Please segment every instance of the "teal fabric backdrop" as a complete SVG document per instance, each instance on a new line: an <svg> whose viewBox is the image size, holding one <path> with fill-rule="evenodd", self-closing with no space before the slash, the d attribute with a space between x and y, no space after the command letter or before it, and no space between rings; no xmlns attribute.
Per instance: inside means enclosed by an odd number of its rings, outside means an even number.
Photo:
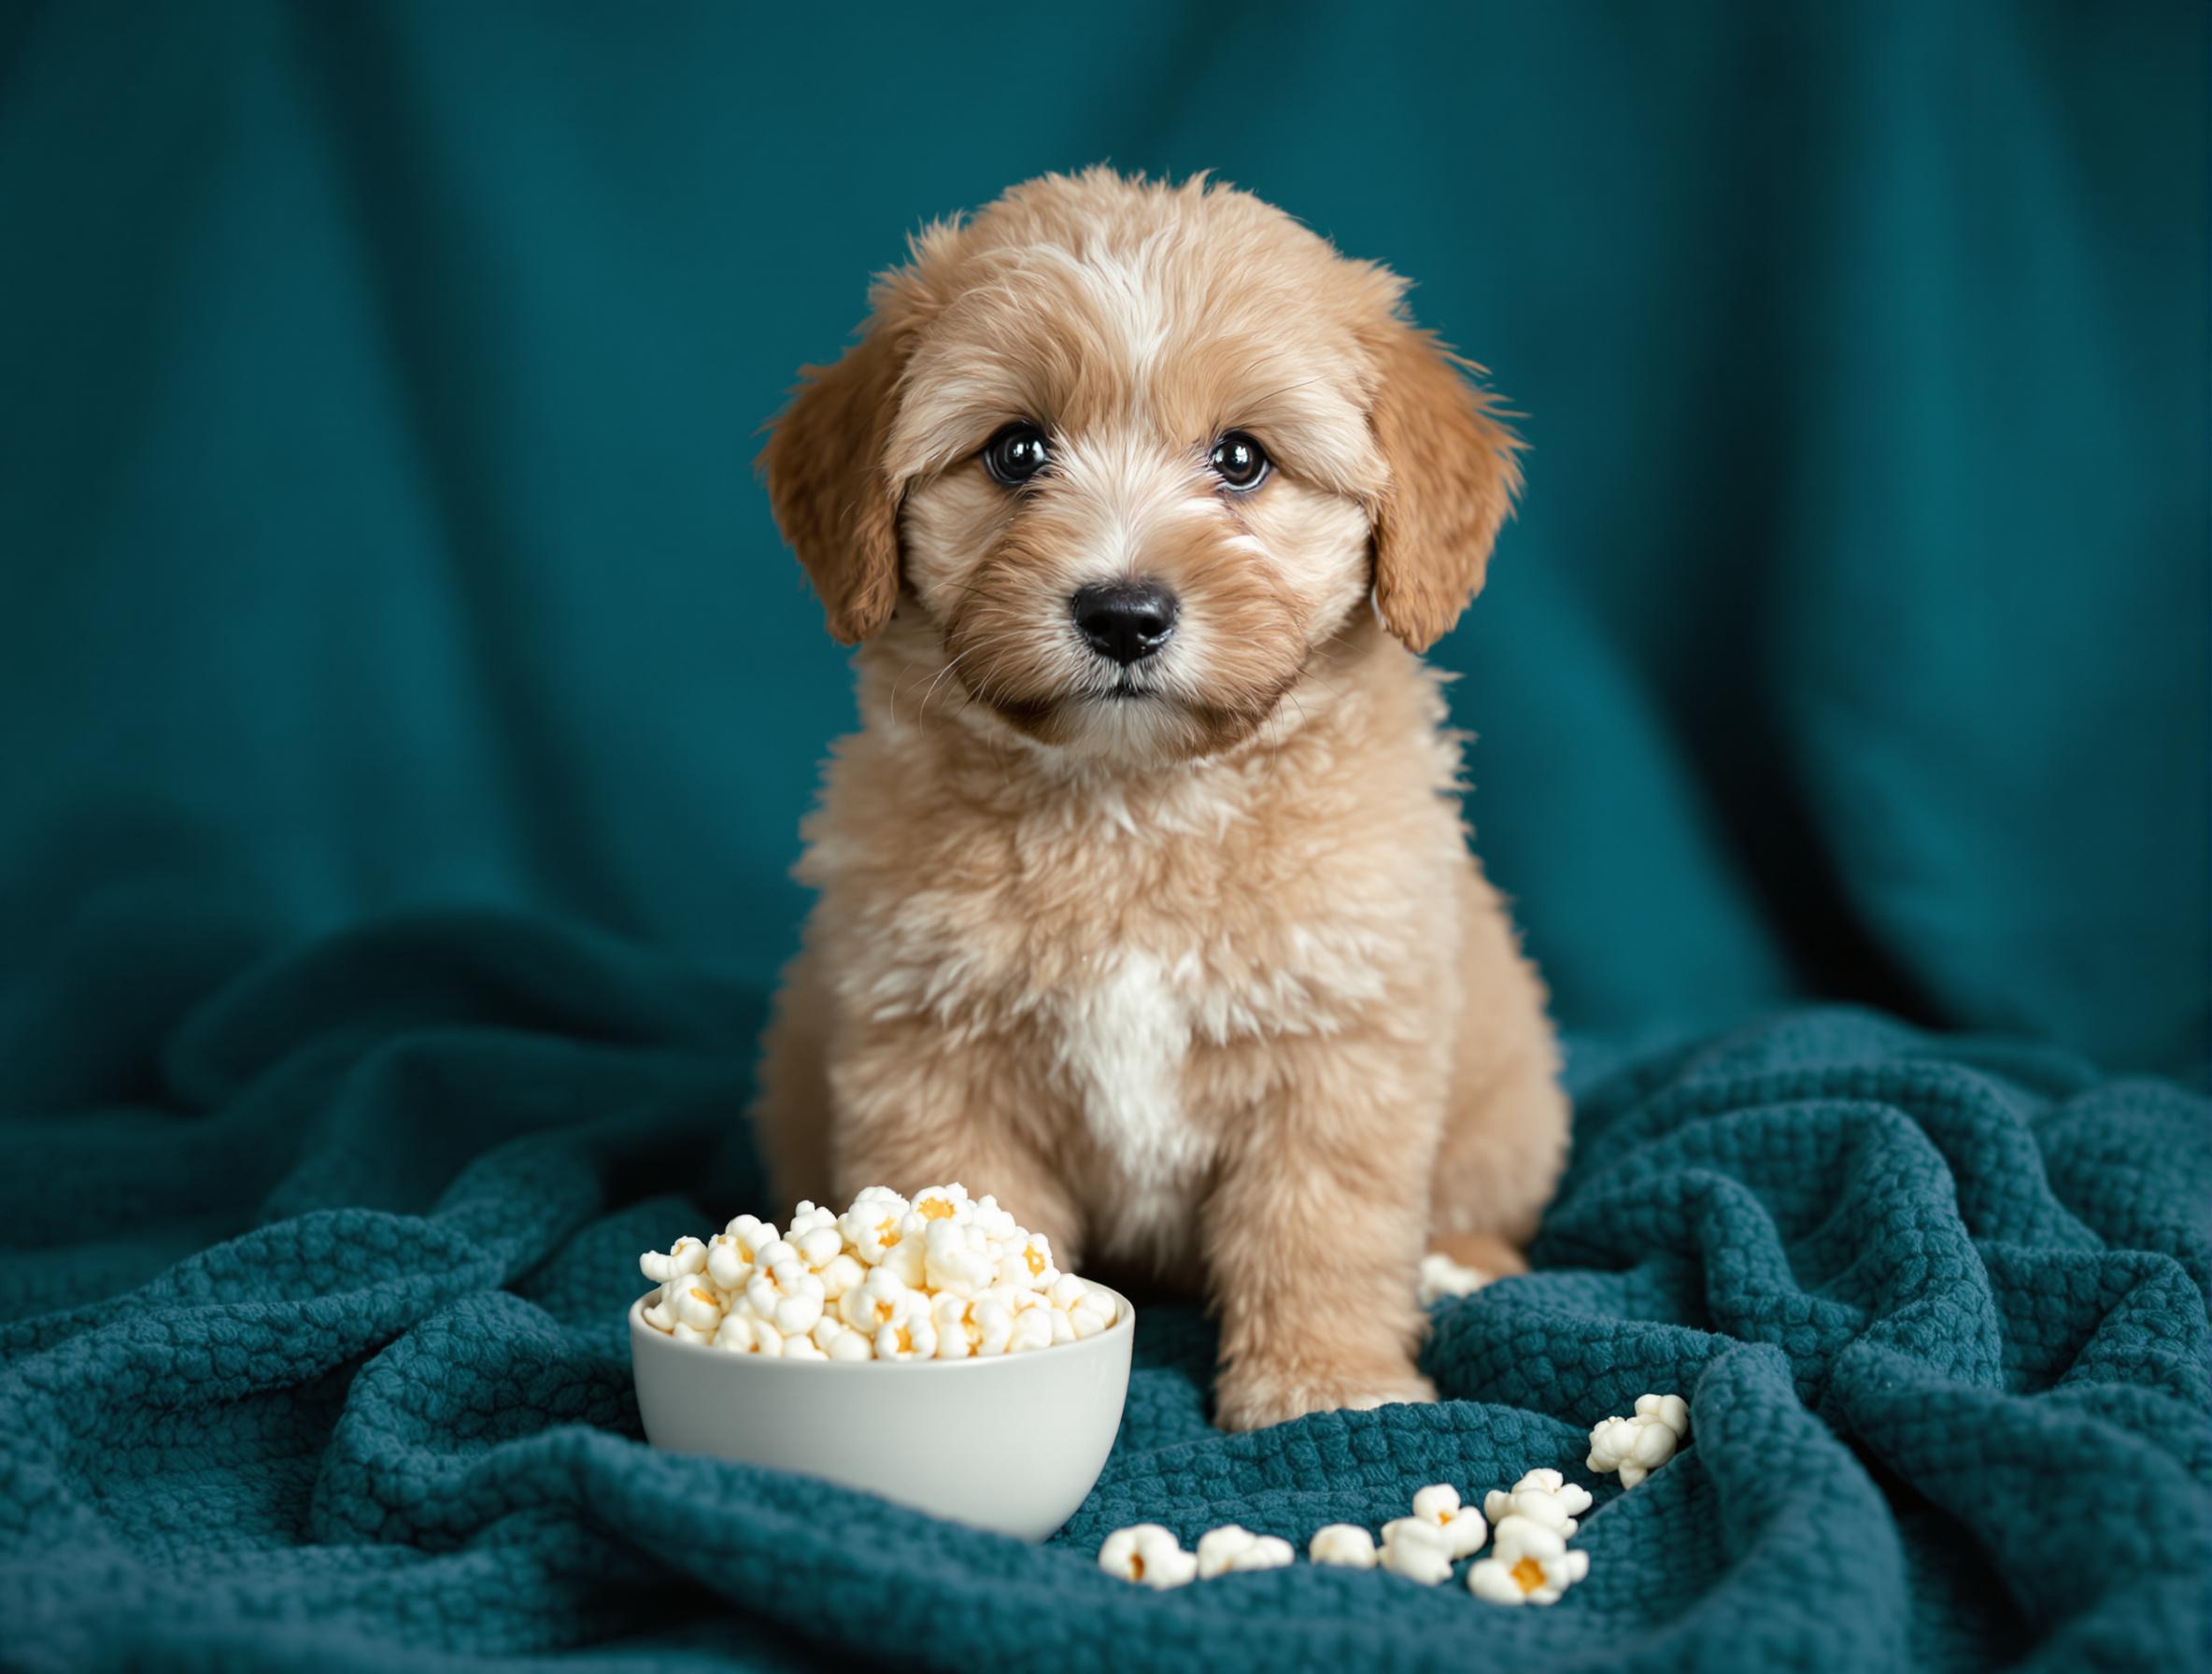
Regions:
<svg viewBox="0 0 2212 1674"><path fill-rule="evenodd" d="M0 5L0 1667L43 1674L154 1668L727 1670L733 1667L1814 1669L2187 1668L2212 1638L2212 1103L2198 1094L2212 1037L2212 504L2207 496L2208 16L2202 5L1597 5L987 7L201 3ZM1212 1334L1188 1301L1142 1297L1129 1409L1101 1483L1055 1542L1032 1549L790 1477L645 1447L621 1326L635 1255L762 1200L740 1110L763 1004L804 905L786 873L819 758L851 716L846 670L771 521L749 461L799 363L835 354L909 228L1040 171L1099 161L1174 175L1209 167L1417 279L1416 305L1525 412L1529 491L1476 611L1439 651L1474 746L1472 815L1570 1028L1577 1155L1523 1277L1438 1308L1424 1364L1445 1398L1224 1437L1207 1423ZM1114 1525L1376 1525L1438 1479L1476 1494L1541 1464L1589 1482L1591 1578L1548 1611L1304 1565L1156 1596L1099 1575L1093 1555ZM1583 1469L1587 1426L1651 1389L1691 1399L1690 1446L1629 1493Z"/></svg>
<svg viewBox="0 0 2212 1674"><path fill-rule="evenodd" d="M724 6L68 6L0 10L0 960L12 1076L74 1085L51 1026L89 1006L152 1017L238 958L411 903L495 903L597 923L760 989L792 943L802 898L784 875L824 744L850 720L845 674L748 470L758 435L802 361L834 355L908 228L1039 171L1098 161L1175 174L1209 167L1417 279L1416 306L1526 413L1530 488L1476 612L1441 650L1474 753L1479 837L1574 1029L1630 1039L1719 1024L1804 997L1860 999L1918 1021L2053 1040L2110 1064L2197 1072L2212 1018L2212 570L2207 564L2205 13L2196 7L1836 7L818 8Z"/></svg>

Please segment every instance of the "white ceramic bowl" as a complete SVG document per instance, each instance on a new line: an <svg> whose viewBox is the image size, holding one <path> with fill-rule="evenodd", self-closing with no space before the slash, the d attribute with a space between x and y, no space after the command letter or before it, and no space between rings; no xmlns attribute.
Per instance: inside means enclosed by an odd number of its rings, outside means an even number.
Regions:
<svg viewBox="0 0 2212 1674"><path fill-rule="evenodd" d="M939 1517L1037 1541L1052 1535L1083 1502L1103 1468L1123 1412L1130 1368L1135 1313L1116 1293L1117 1317L1110 1329L1080 1341L1002 1356L949 1361L790 1362L681 1342L644 1323L641 1312L650 1294L631 1305L629 1317L637 1398L646 1438L654 1446L805 1474L875 1494Z"/></svg>

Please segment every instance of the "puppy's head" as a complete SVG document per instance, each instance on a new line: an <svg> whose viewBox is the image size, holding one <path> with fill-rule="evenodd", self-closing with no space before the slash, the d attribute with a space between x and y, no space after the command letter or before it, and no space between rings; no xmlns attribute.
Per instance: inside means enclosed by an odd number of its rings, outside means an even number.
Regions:
<svg viewBox="0 0 2212 1674"><path fill-rule="evenodd" d="M878 280L864 338L833 366L812 370L760 460L777 518L823 599L832 633L848 644L880 635L957 683L977 716L1075 753L1141 761L1216 752L1256 730L1368 599L1397 638L1424 650L1451 627L1474 593L1518 482L1514 441L1455 361L1405 317L1402 282L1379 266L1342 259L1322 239L1251 195L1197 181L1172 188L1097 170L1024 184L965 224L939 223L914 239L911 262Z"/></svg>

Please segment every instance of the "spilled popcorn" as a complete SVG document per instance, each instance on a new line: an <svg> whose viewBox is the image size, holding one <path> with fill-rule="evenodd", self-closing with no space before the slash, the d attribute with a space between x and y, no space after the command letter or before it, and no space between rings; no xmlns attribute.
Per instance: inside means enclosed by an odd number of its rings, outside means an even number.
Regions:
<svg viewBox="0 0 2212 1674"><path fill-rule="evenodd" d="M1424 1585L1436 1585L1449 1578L1453 1562L1453 1539L1438 1523L1419 1517L1403 1517L1385 1524L1382 1530L1381 1568Z"/></svg>
<svg viewBox="0 0 2212 1674"><path fill-rule="evenodd" d="M1472 1556L1490 1541L1492 1551L1468 1567L1465 1584L1476 1597L1501 1605L1551 1605L1589 1574L1589 1555L1567 1545L1594 1497L1555 1469L1537 1468L1524 1473L1510 1490L1491 1490L1478 1511L1452 1484L1432 1484L1414 1495L1411 1514L1383 1524L1380 1547L1365 1526L1343 1524L1326 1525L1312 1536L1307 1553L1313 1565L1363 1569L1380 1568L1425 1586L1449 1580L1457 1560ZM1232 1523L1201 1537L1195 1554L1184 1552L1170 1530L1150 1524L1117 1530L1105 1540L1097 1560L1104 1571L1141 1584L1165 1588L1238 1571L1276 1568L1295 1562L1295 1548L1280 1538L1259 1535Z"/></svg>
<svg viewBox="0 0 2212 1674"><path fill-rule="evenodd" d="M1080 1341L1113 1326L1119 1310L1112 1294L1056 1267L1048 1240L1023 1227L989 1196L973 1200L958 1184L930 1187L910 1199L884 1187L865 1187L843 1215L802 1200L787 1229L743 1214L708 1241L681 1237L669 1250L641 1255L641 1271L659 1285L641 1312L646 1324L677 1339L734 1353L817 1361L955 1359L1024 1352ZM1142 1548L1131 1543L1123 1555L1143 1568ZM1180 1568L1170 1558L1161 1574Z"/></svg>
<svg viewBox="0 0 2212 1674"><path fill-rule="evenodd" d="M1436 1484L1418 1490L1412 1500L1413 1518L1435 1525L1442 1533L1453 1559L1467 1557L1482 1547L1489 1536L1484 1513L1462 1505L1458 1490L1447 1484Z"/></svg>
<svg viewBox="0 0 2212 1674"><path fill-rule="evenodd" d="M1470 1594L1487 1602L1510 1606L1554 1604L1590 1571L1589 1554L1568 1545L1594 1502L1590 1492L1550 1468L1526 1471L1510 1489L1490 1490L1477 1511L1449 1483L1431 1484L1414 1494L1411 1514L1383 1524L1379 1544L1365 1527L1344 1524L1326 1525L1312 1537L1307 1554L1315 1566L1382 1569L1430 1587L1448 1580L1456 1562L1491 1548L1468 1567L1464 1580ZM1098 1555L1101 1569L1141 1583L1162 1588L1237 1571L1281 1567L1296 1560L1290 1542L1229 1525L1202 1536L1195 1555L1182 1551L1172 1533L1157 1525L1141 1525L1111 1534ZM1678 1395L1646 1394L1638 1399L1633 1417L1609 1417L1592 1430L1589 1469L1619 1472L1630 1488L1669 1458L1689 1433L1689 1408ZM691 1256L680 1246L659 1260L676 1276Z"/></svg>
<svg viewBox="0 0 2212 1674"><path fill-rule="evenodd" d="M1488 1602L1519 1606L1525 1603L1547 1605L1556 1602L1567 1587L1586 1577L1590 1564L1587 1553L1567 1550L1564 1535L1523 1516L1510 1515L1497 1525L1493 1553L1471 1566L1466 1581L1470 1592Z"/></svg>
<svg viewBox="0 0 2212 1674"><path fill-rule="evenodd" d="M1099 1566L1108 1573L1132 1582L1158 1589L1178 1588L1198 1577L1198 1558L1182 1549L1174 1534L1160 1525L1143 1524L1117 1530L1108 1537L1099 1554Z"/></svg>
<svg viewBox="0 0 2212 1674"><path fill-rule="evenodd" d="M1524 1517L1568 1539L1580 1528L1578 1519L1593 1503L1592 1495L1579 1485L1567 1483L1558 1470L1539 1468L1527 1471L1510 1491L1493 1490L1485 1497L1484 1512L1494 1526L1513 1516Z"/></svg>
<svg viewBox="0 0 2212 1674"><path fill-rule="evenodd" d="M1197 1572L1201 1579L1212 1579L1225 1573L1279 1568L1294 1562L1296 1553L1289 1542L1278 1537L1258 1535L1233 1523L1212 1530L1200 1538L1196 1552Z"/></svg>
<svg viewBox="0 0 2212 1674"><path fill-rule="evenodd" d="M1467 1297L1489 1284L1493 1276L1479 1269L1461 1264L1440 1252L1432 1252L1423 1256L1419 1265L1417 1282L1417 1301L1425 1310L1444 1299Z"/></svg>
<svg viewBox="0 0 2212 1674"><path fill-rule="evenodd" d="M1646 1394L1638 1397L1633 1417L1609 1416L1591 1430L1587 1468L1599 1473L1619 1472L1624 1487L1633 1488L1670 1458L1689 1433L1689 1408L1680 1396Z"/></svg>
<svg viewBox="0 0 2212 1674"><path fill-rule="evenodd" d="M1366 1569L1375 1568L1380 1559L1374 1539L1364 1526L1343 1524L1332 1524L1323 1527L1312 1536L1309 1544L1309 1560L1318 1565Z"/></svg>

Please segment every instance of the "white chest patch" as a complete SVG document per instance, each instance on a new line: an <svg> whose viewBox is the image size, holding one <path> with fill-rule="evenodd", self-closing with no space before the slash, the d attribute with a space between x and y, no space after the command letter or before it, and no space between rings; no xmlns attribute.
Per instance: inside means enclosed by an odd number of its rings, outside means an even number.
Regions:
<svg viewBox="0 0 2212 1674"><path fill-rule="evenodd" d="M1185 1117L1179 1090L1191 1037L1190 1014L1168 984L1160 962L1145 954L1124 952L1101 969L1094 981L1068 995L1061 1019L1061 1063L1080 1097L1093 1139L1120 1172L1125 1199L1113 1244L1136 1243L1185 1213L1189 1187L1207 1158L1208 1142Z"/></svg>

